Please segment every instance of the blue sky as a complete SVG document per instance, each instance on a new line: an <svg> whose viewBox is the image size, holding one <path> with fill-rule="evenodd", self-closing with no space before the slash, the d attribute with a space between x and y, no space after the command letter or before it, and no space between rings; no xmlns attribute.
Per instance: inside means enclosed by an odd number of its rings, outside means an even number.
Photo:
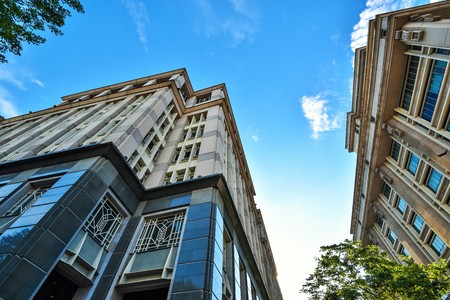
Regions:
<svg viewBox="0 0 450 300"><path fill-rule="evenodd" d="M367 20L373 17L376 13L429 3L429 0L346 0L336 1L200 0L175 1L171 0L152 1L134 0L112 1L101 0L97 1L83 1L86 13L73 15L63 28L64 36L56 37L46 33L47 42L40 46L25 46L21 57L8 56L9 64L0 65L0 115L7 117L47 108L60 102L61 96L123 81L185 67L195 90L221 83L226 84L255 186L257 206L262 210L278 269L278 276L285 300L307 298L297 292L307 276L313 271L320 246L339 242L350 237L350 220L356 156L345 151L345 115L351 108L351 94L353 49L365 44Z"/></svg>

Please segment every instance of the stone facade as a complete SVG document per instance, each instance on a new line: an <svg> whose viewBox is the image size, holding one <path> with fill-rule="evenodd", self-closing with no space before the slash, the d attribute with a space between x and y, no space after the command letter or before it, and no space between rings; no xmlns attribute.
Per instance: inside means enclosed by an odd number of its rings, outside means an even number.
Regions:
<svg viewBox="0 0 450 300"><path fill-rule="evenodd" d="M445 1L432 4L379 15L369 23L368 46L356 50L352 111L347 114L346 148L351 152L357 152L357 160L351 229L355 240L361 240L364 244L375 243L395 258L402 255L411 256L416 262L427 263L441 259L450 262L450 151L450 80L449 76L450 48L450 3Z"/></svg>
<svg viewBox="0 0 450 300"><path fill-rule="evenodd" d="M198 91L193 90L185 69L173 71L66 96L61 104L48 109L0 121L0 297L7 299L44 298L49 296L82 299L282 299L276 276L276 268L261 213L254 201L254 189L226 90L223 84Z"/></svg>

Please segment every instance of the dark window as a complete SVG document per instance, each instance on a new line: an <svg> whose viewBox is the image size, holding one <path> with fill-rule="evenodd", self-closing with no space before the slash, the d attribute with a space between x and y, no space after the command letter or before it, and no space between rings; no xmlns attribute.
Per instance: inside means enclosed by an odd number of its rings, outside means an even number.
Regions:
<svg viewBox="0 0 450 300"><path fill-rule="evenodd" d="M152 290L146 291L132 292L124 294L123 298L121 299L126 300L166 300L168 296L168 288L161 288L159 289Z"/></svg>
<svg viewBox="0 0 450 300"><path fill-rule="evenodd" d="M52 271L39 290L33 299L72 299L76 292L78 288L78 286L62 275L56 271Z"/></svg>
<svg viewBox="0 0 450 300"><path fill-rule="evenodd" d="M409 56L408 66L405 80L403 90L403 94L401 103L401 107L404 109L409 111L410 106L416 79L418 67L420 58L417 56Z"/></svg>
<svg viewBox="0 0 450 300"><path fill-rule="evenodd" d="M391 156L394 160L398 161L399 155L401 147L401 146L398 142L394 141L392 141L391 152Z"/></svg>
<svg viewBox="0 0 450 300"><path fill-rule="evenodd" d="M386 183L384 183L383 190L383 194L389 199L391 191L391 187Z"/></svg>

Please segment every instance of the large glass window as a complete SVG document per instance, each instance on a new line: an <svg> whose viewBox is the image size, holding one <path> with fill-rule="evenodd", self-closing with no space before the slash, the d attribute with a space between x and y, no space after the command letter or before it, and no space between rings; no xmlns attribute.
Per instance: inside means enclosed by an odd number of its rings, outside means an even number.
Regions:
<svg viewBox="0 0 450 300"><path fill-rule="evenodd" d="M420 234L422 230L424 225L424 221L419 215L415 213L411 221L411 224L414 229Z"/></svg>
<svg viewBox="0 0 450 300"><path fill-rule="evenodd" d="M418 156L412 153L410 153L410 156L408 162L407 168L410 173L414 175L416 174L418 166L420 159Z"/></svg>
<svg viewBox="0 0 450 300"><path fill-rule="evenodd" d="M435 108L438 97L440 91L447 62L438 60L435 60L433 65L428 84L428 89L424 101L422 108L422 112L421 117L427 121L431 121Z"/></svg>
<svg viewBox="0 0 450 300"><path fill-rule="evenodd" d="M406 77L406 79L404 83L403 94L402 98L401 107L406 110L409 110L411 102L413 92L416 79L419 62L420 58L417 56L409 56L407 72Z"/></svg>
<svg viewBox="0 0 450 300"><path fill-rule="evenodd" d="M446 247L446 245L440 237L434 233L433 233L429 241L429 244L430 246L435 252L437 254L440 256L444 251Z"/></svg>
<svg viewBox="0 0 450 300"><path fill-rule="evenodd" d="M443 176L440 172L432 168L431 167L428 174L427 183L427 187L435 193L436 193L440 184L442 180Z"/></svg>

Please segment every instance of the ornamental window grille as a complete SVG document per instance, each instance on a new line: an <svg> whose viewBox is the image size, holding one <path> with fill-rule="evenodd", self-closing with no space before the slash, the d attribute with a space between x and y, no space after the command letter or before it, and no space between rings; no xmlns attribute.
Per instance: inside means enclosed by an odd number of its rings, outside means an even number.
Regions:
<svg viewBox="0 0 450 300"><path fill-rule="evenodd" d="M123 219L122 215L111 203L110 199L106 195L102 200L99 206L95 209L94 213L90 216L83 229L100 245L105 248L109 246Z"/></svg>
<svg viewBox="0 0 450 300"><path fill-rule="evenodd" d="M136 244L134 252L138 253L166 248L176 247L179 243L181 237L181 233L185 215L185 213L183 212L172 216L148 219L145 222L137 244Z"/></svg>
<svg viewBox="0 0 450 300"><path fill-rule="evenodd" d="M13 206L1 217L6 217L17 216L21 215L33 205L49 188L47 187L37 187L29 192Z"/></svg>

